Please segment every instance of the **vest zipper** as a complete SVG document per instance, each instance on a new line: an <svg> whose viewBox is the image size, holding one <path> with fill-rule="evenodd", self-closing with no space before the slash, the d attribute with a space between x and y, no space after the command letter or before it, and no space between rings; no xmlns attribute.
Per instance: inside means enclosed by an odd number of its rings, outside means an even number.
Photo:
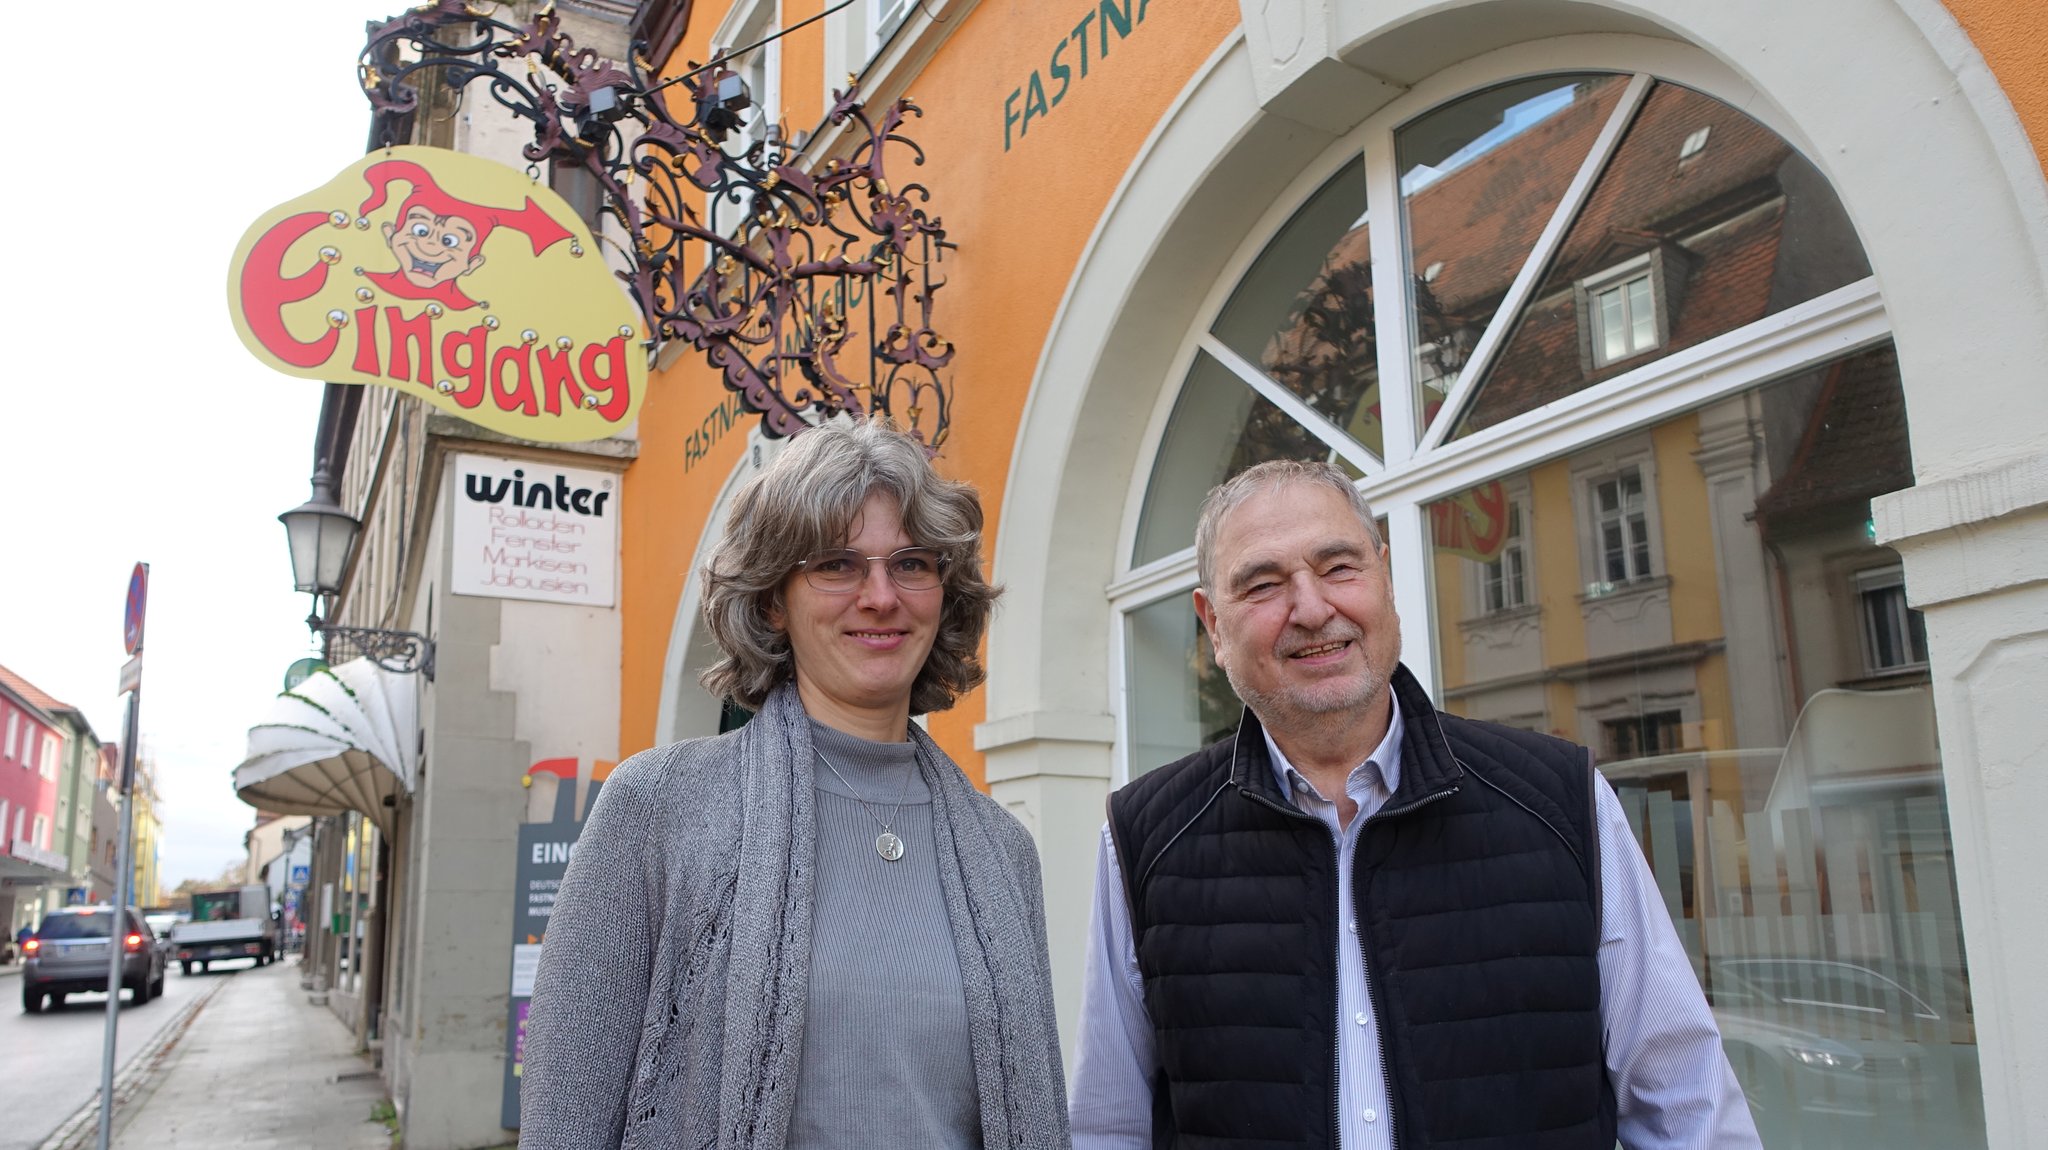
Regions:
<svg viewBox="0 0 2048 1150"><path fill-rule="evenodd" d="M1332 1150L1340 1150L1342 1145L1341 1046L1341 1028L1344 1022L1341 1016L1341 962L1333 972L1331 1017L1333 1021L1332 1044ZM1247 789L1241 789L1246 797L1286 816L1313 823L1329 832L1328 824L1290 804L1277 803ZM1340 832L1330 832L1333 857L1333 875L1342 864ZM1344 906L1339 905L1335 932L1338 946L1342 946Z"/></svg>
<svg viewBox="0 0 2048 1150"><path fill-rule="evenodd" d="M1393 1108L1394 1094L1383 1021L1387 1014L1372 973L1372 965L1365 960L1365 947L1368 940L1369 924L1354 908L1340 905L1336 933L1340 947L1344 931L1342 916L1349 912L1357 918L1361 952L1361 967L1368 996L1375 1010L1374 1028L1386 1105L1390 1148L1398 1150L1399 1143ZM1341 963L1333 980L1333 1045L1332 1134L1334 1146L1342 1147L1341 1040L1337 1037L1345 1021L1341 1017ZM1459 788L1450 786L1392 810L1384 807L1365 819L1354 854L1363 841L1367 826L1383 817L1402 815L1457 793ZM1248 790L1243 790L1247 797L1285 815L1316 823L1328 831L1328 824L1290 804L1278 804ZM1331 832L1334 867L1342 867L1341 832ZM1354 884L1353 903L1358 900Z"/></svg>
<svg viewBox="0 0 2048 1150"><path fill-rule="evenodd" d="M1384 1022L1387 1015L1384 1002L1373 974L1373 964L1366 960L1370 928L1367 917L1357 913L1356 907L1359 897L1354 876L1353 907L1349 909L1358 925L1359 946L1361 950L1361 967L1368 995L1375 1012L1374 1027L1384 1094L1390 1150L1399 1150L1398 1127L1393 1107L1394 1095ZM1404 814L1457 793L1458 787L1452 786L1423 797L1392 812L1383 807L1365 820L1359 831L1359 841L1354 847L1354 861L1358 850L1362 848L1366 832L1372 823L1389 814Z"/></svg>

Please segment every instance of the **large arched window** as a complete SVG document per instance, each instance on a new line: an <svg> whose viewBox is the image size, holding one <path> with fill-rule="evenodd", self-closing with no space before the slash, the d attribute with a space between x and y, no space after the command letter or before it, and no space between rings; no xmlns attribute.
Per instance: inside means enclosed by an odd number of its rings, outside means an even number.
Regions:
<svg viewBox="0 0 2048 1150"><path fill-rule="evenodd" d="M1713 1005L1768 1146L1982 1146L1982 1101L1922 623L1906 602L1897 555L1873 542L1869 500L1914 481L1899 374L1878 292L1854 229L1823 175L1781 134L1709 94L1647 74L1575 72L1512 77L1429 108L1395 105L1357 129L1234 263L1184 347L1131 497L1116 581L1120 781L1190 752L1231 729L1239 709L1190 608L1195 510L1210 485L1267 458L1325 458L1347 469L1385 522L1408 661L1450 711L1563 736L1595 748L1626 809Z"/></svg>

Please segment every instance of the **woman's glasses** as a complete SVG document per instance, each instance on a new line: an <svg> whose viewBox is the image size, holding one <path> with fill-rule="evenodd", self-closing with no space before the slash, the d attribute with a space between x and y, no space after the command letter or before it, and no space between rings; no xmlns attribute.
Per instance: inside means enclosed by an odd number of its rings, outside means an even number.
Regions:
<svg viewBox="0 0 2048 1150"><path fill-rule="evenodd" d="M905 547L885 556L862 556L856 550L845 548L820 550L811 554L797 564L811 587L825 593L845 593L855 591L865 580L870 563L881 562L889 578L898 589L909 591L929 590L940 586L948 560L937 550L920 547Z"/></svg>

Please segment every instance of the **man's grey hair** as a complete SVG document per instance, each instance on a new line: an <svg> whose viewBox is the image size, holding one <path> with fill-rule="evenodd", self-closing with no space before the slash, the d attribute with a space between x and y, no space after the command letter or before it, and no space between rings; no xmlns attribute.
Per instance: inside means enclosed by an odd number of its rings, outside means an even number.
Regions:
<svg viewBox="0 0 2048 1150"><path fill-rule="evenodd" d="M977 653L1000 589L983 580L979 552L984 516L977 492L968 484L943 478L933 468L920 441L883 421L831 422L800 433L735 498L725 534L704 569L703 618L723 656L698 678L710 694L757 710L776 686L794 676L794 660L787 634L770 625L770 612L781 607L784 584L801 559L818 550L845 546L869 495L882 492L897 501L904 530L915 545L935 549L945 557L942 612L934 645L912 686L910 708L914 715L944 710L986 678Z"/></svg>
<svg viewBox="0 0 2048 1150"><path fill-rule="evenodd" d="M1195 538L1199 586L1213 594L1215 589L1214 550L1216 537L1225 518L1251 497L1269 490L1301 484L1321 485L1341 493L1358 517L1376 548L1384 546L1374 513L1346 473L1333 464L1320 461L1275 460L1254 465L1210 490L1200 509Z"/></svg>

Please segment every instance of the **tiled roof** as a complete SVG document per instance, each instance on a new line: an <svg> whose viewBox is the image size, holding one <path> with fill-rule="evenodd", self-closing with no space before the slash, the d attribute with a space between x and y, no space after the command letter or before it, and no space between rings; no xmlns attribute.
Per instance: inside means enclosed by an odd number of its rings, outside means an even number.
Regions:
<svg viewBox="0 0 2048 1150"><path fill-rule="evenodd" d="M77 711L77 709L53 697L27 680L4 666L0 666L0 685L30 706L51 715L61 711Z"/></svg>
<svg viewBox="0 0 2048 1150"><path fill-rule="evenodd" d="M1483 303L1489 312L1522 266L1627 84L1626 76L1596 80L1587 93L1561 111L1408 197L1408 216L1414 271L1418 274L1434 264L1442 265L1430 282L1431 291L1448 312L1463 312Z"/></svg>
<svg viewBox="0 0 2048 1150"><path fill-rule="evenodd" d="M1770 535L1793 518L1831 511L1850 511L1867 517L1870 499L1914 484L1904 399L1895 350L1888 345L1839 361L1828 370L1823 393L1814 405L1797 452L1784 473L1757 502L1757 513Z"/></svg>
<svg viewBox="0 0 2048 1150"><path fill-rule="evenodd" d="M1781 202L1725 228L1687 249L1697 270L1685 287L1684 303L1669 338L1654 354L1665 355L1769 315L1775 266L1779 254L1784 215ZM1580 354L1580 324L1573 295L1564 290L1525 309L1522 324L1497 359L1484 387L1477 393L1465 426L1480 429L1563 397L1643 364L1645 357L1632 357L1587 373Z"/></svg>

